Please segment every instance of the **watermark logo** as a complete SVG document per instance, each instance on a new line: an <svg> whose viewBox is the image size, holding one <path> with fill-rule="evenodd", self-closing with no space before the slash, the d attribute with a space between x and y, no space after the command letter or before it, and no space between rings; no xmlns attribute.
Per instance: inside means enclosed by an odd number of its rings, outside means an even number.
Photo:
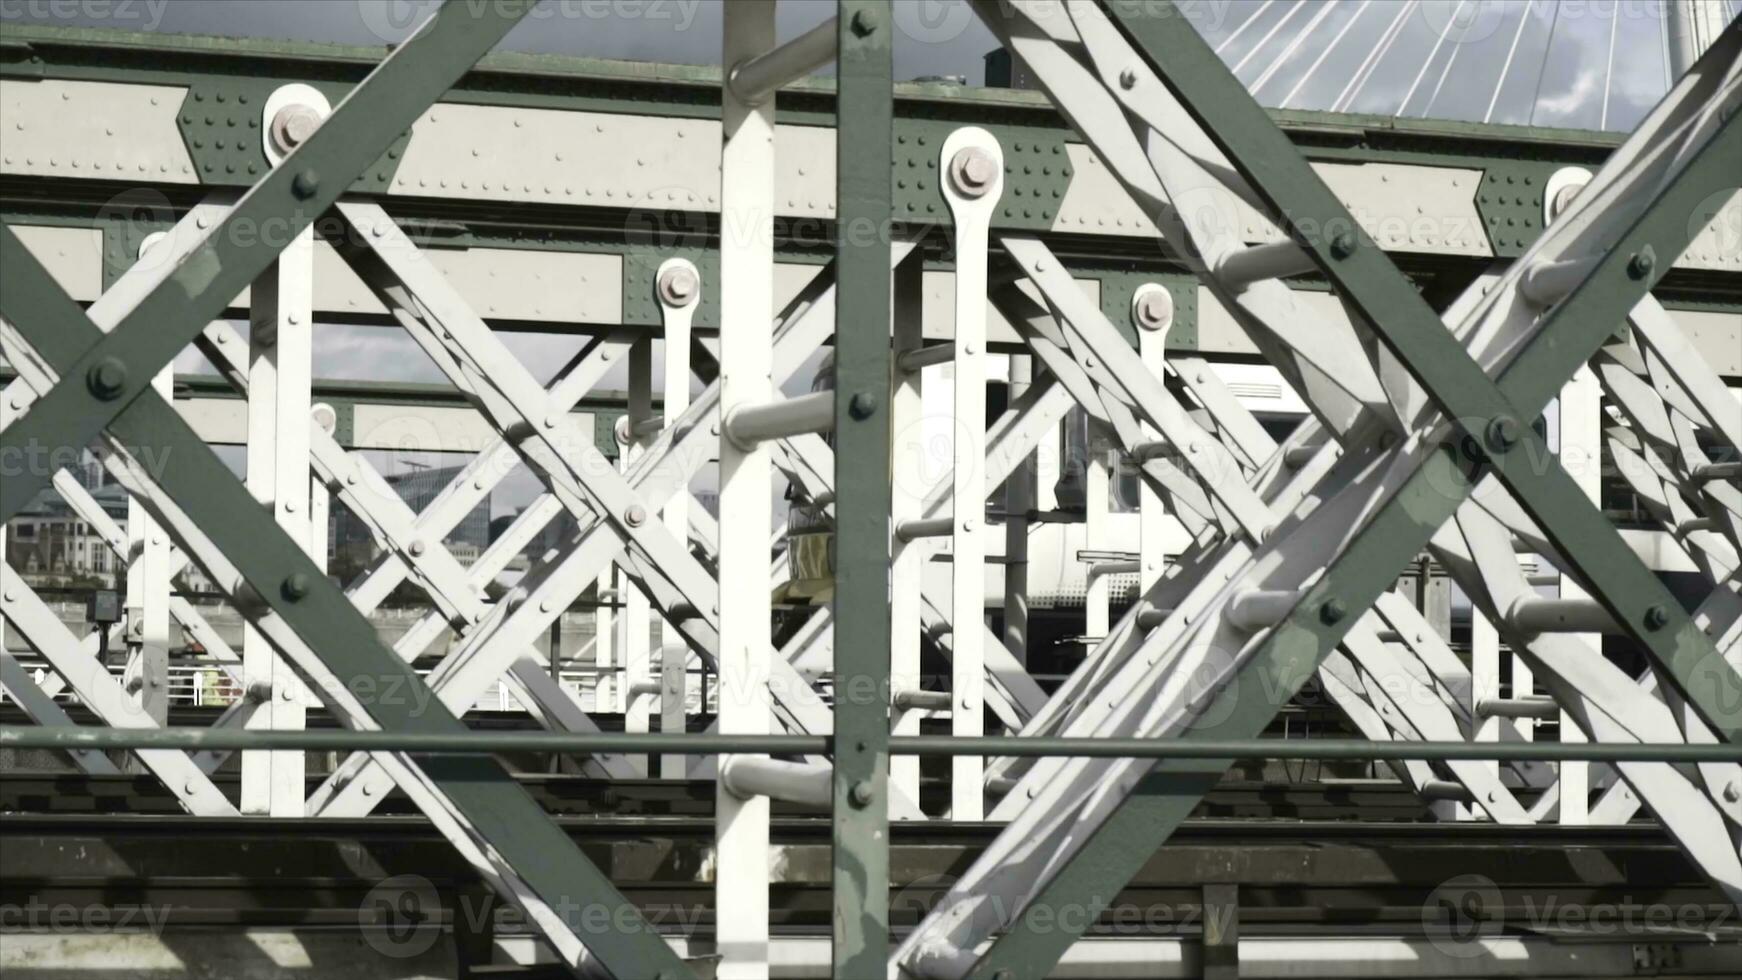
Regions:
<svg viewBox="0 0 1742 980"><path fill-rule="evenodd" d="M1499 889L1491 879L1479 874L1465 874L1446 880L1431 892L1422 908L1422 924L1425 933L1434 947L1446 955L1463 959L1479 955L1482 950L1481 940L1500 931L1502 923L1503 900Z"/></svg>
<svg viewBox="0 0 1742 980"><path fill-rule="evenodd" d="M1443 38L1450 43L1461 44L1480 42L1494 35L1499 29L1508 12L1509 0L1464 0L1454 3L1449 0L1431 1L1417 7L1420 16L1434 36Z"/></svg>
<svg viewBox="0 0 1742 980"><path fill-rule="evenodd" d="M928 44L940 44L949 42L960 36L973 20L974 12L964 0L906 0L893 6L894 23L903 36Z"/></svg>
<svg viewBox="0 0 1742 980"><path fill-rule="evenodd" d="M524 17L531 22L570 20L600 21L604 20L637 21L669 25L675 33L690 30L700 9L702 0L539 0ZM444 0L357 0L358 17L368 32L385 43L398 43L411 34L439 8L444 7ZM516 15L526 6L527 0L451 0L450 5L456 5L472 17Z"/></svg>
<svg viewBox="0 0 1742 980"><path fill-rule="evenodd" d="M365 940L375 950L385 956L401 959L417 957L429 951L441 937L443 931L440 899L431 883L419 875L398 875L379 882L365 897L359 909Z"/></svg>
<svg viewBox="0 0 1742 980"><path fill-rule="evenodd" d="M99 24L106 27L152 32L158 30L169 5L169 0L0 0L0 22L72 22L82 24Z"/></svg>
<svg viewBox="0 0 1742 980"><path fill-rule="evenodd" d="M1688 252L1696 257L1701 254L1714 254L1718 257L1731 257L1742 255L1742 191L1726 189L1707 196L1692 211L1687 230L1693 242ZM1710 236L1702 241L1701 236Z"/></svg>

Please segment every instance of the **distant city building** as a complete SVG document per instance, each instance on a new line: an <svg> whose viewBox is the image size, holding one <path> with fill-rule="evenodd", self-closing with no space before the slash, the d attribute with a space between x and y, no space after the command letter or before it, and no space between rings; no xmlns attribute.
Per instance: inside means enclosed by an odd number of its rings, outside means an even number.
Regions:
<svg viewBox="0 0 1742 980"><path fill-rule="evenodd" d="M103 537L77 514L54 487L44 488L6 526L5 561L25 577L36 579L92 577L111 581L122 567ZM101 483L101 468L75 467L73 473L110 518L125 528L129 498L119 485Z"/></svg>

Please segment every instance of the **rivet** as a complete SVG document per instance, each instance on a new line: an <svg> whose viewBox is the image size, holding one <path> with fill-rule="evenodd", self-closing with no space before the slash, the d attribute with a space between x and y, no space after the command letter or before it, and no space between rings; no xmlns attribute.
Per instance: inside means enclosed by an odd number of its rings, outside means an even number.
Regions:
<svg viewBox="0 0 1742 980"><path fill-rule="evenodd" d="M128 381L128 372L125 364L113 357L106 357L93 364L87 373L87 384L90 391L101 400L110 401L119 397L125 389Z"/></svg>
<svg viewBox="0 0 1742 980"><path fill-rule="evenodd" d="M307 596L310 590L310 583L305 573L297 572L286 577L281 586L281 593L283 597L292 602L299 601Z"/></svg>
<svg viewBox="0 0 1742 980"><path fill-rule="evenodd" d="M1516 445L1520 436L1520 427L1517 420L1507 415L1501 415L1491 420L1484 431L1485 439L1490 450L1496 452L1506 452Z"/></svg>
<svg viewBox="0 0 1742 980"><path fill-rule="evenodd" d="M1654 604L1645 611L1643 620L1647 629L1655 631L1664 628L1670 621L1670 612L1664 605Z"/></svg>
<svg viewBox="0 0 1742 980"><path fill-rule="evenodd" d="M297 198L305 200L314 196L319 188L319 175L312 167L301 171L293 178L292 191Z"/></svg>
<svg viewBox="0 0 1742 980"><path fill-rule="evenodd" d="M1121 71L1118 80L1121 88L1128 90L1134 88L1138 80L1138 75L1135 67L1127 67Z"/></svg>
<svg viewBox="0 0 1742 980"><path fill-rule="evenodd" d="M1357 243L1354 235L1349 232L1341 232L1334 237L1330 244L1330 252L1333 257L1340 260L1346 259L1353 255L1356 249Z"/></svg>
<svg viewBox="0 0 1742 980"><path fill-rule="evenodd" d="M1655 266L1655 252L1649 245L1641 250L1633 255L1627 267L1628 274L1632 279L1641 280L1650 276Z"/></svg>
<svg viewBox="0 0 1742 980"><path fill-rule="evenodd" d="M639 527L646 521L646 509L640 504L632 504L624 511L624 522L631 527Z"/></svg>
<svg viewBox="0 0 1742 980"><path fill-rule="evenodd" d="M875 800L875 788L869 780L860 780L853 785L850 795L851 802L857 807L865 807Z"/></svg>
<svg viewBox="0 0 1742 980"><path fill-rule="evenodd" d="M862 391L854 394L849 403L849 413L853 419L862 420L870 418L876 412L878 405L878 399L876 394L868 391Z"/></svg>
<svg viewBox="0 0 1742 980"><path fill-rule="evenodd" d="M1326 625L1333 625L1343 620L1347 615L1347 608L1341 599L1333 597L1321 604L1319 611L1319 619Z"/></svg>

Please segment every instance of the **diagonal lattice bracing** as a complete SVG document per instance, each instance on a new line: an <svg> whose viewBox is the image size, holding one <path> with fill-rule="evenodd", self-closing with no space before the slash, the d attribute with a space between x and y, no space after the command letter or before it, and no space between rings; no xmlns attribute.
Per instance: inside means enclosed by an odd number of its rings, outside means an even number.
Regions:
<svg viewBox="0 0 1742 980"><path fill-rule="evenodd" d="M327 583L298 545L283 538L223 467L143 380L151 377L273 259L273 250L251 235L252 247L242 248L228 232L234 223L284 219L300 230L420 112L530 8L526 3L469 11L462 5L448 5L348 98L332 121L248 195L188 260L178 263L106 338L55 286L10 230L0 231L0 259L9 280L3 313L57 373L89 382L58 384L3 435L9 454L34 445L84 445L107 427L114 451L133 457L135 494L148 494L154 476L167 494L152 496L153 514L216 581L246 595L250 622L355 724L428 730L460 727L446 711L413 713L408 704L359 697L345 683L370 672L420 691L423 683L375 639L368 623ZM403 786L422 788L412 796L489 881L525 910L567 962L576 963L588 952L617 973L650 963L680 975L683 966L653 933L599 934L581 926L578 890L592 900L621 903L606 879L552 826L533 801L488 760L438 760L420 769L403 756L390 758ZM0 513L13 514L51 474L39 469L7 481ZM161 447L176 456L175 465L153 475L138 466L140 450ZM203 522L216 523L211 535L186 517L195 499Z"/></svg>
<svg viewBox="0 0 1742 980"><path fill-rule="evenodd" d="M1202 56L1202 45L1176 17L1122 23L1123 34L1106 20L1099 9L1087 3L1043 10L1017 4L1019 15L993 26L1007 31L1012 45L1034 69L1049 92L1100 150L1104 147L1083 120L1089 114L1069 107L1086 105L1082 78L1063 80L1070 67L1084 64L1071 56L1052 58L1052 50L1067 44L1084 44L1089 62L1101 66L1104 88L1141 118L1144 110L1172 102L1168 90L1132 66L1134 56L1124 38L1134 35L1141 37L1138 53L1156 71L1153 49L1144 51L1140 44L1171 45L1168 82L1207 137L1181 137L1179 129L1167 129L1171 143L1149 137L1146 154L1126 155L1127 170L1121 168L1117 150L1106 157L1141 202L1147 199L1158 205L1157 223L1175 242L1192 242L1192 253L1204 257L1204 272L1218 271L1227 249L1201 237L1202 227L1186 230L1170 211L1195 174L1202 176L1201 158L1216 164L1221 141L1233 164L1221 161L1222 172L1240 171L1242 196L1256 192L1273 216L1289 222L1292 236L1313 264L1328 270L1356 311L1373 311L1363 319L1388 343L1392 357L1422 381L1425 392L1413 390L1408 375L1386 379L1398 393L1386 396L1416 432L1430 432L1421 423L1434 417L1423 392L1450 408L1472 408L1459 398L1481 398L1495 390L1485 376L1473 385L1465 365L1475 366L1459 349L1453 381L1444 371L1414 360L1448 339L1434 316L1431 329L1418 325L1388 333L1393 324L1372 322L1382 314L1374 300L1397 278L1371 249L1363 249L1351 223L1288 147L1277 153L1271 126L1227 77L1225 69ZM1279 692L1285 697L1349 626L1351 611L1360 609L1380 591L1384 575L1408 554L1402 549L1419 547L1473 485L1469 481L1477 472L1422 444L1375 450L1365 443L1376 441L1387 412L1378 409L1363 430L1356 430L1347 455L1331 470L1330 481L1315 492L1323 499L1316 512L1281 525L1275 537L1301 543L1321 534L1319 546L1343 547L1343 558L1333 561L1317 584L1301 590L1302 570L1288 571L1289 559L1271 543L1258 552L1265 588L1293 578L1298 612L1259 636L1252 660L1256 668L1238 672L1204 714L1226 734L1252 735L1273 710ZM1089 794L1087 804L1065 806L1077 831L1067 840L1047 837L1042 826L1051 826L1047 803L1038 799L1032 819L1016 821L1007 836L1028 842L1025 860L995 844L987 859L959 885L949 902L911 937L896 958L911 970L934 975L990 975L995 969L1013 969L1025 975L1038 963L1051 963L1067 938L1055 929L1044 939L1020 921L983 957L975 957L974 946L990 929L1007 924L1032 900L1050 905L1086 903L1095 909L1122 879L1122 869L1160 840L1220 767L1164 763L1122 810L1116 802L1135 787L1144 766L1106 766L1093 780L1067 781L1052 798L1055 806L1079 793ZM1678 184L1673 178L1681 168L1658 155L1622 152L1586 194L1584 218L1573 218L1577 230L1546 238L1526 261L1548 254L1554 262L1596 244L1589 233L1590 197L1606 202L1602 214L1621 227L1632 224L1631 237L1623 237L1619 249L1630 249L1619 258L1595 258L1596 272L1614 275L1648 241L1662 243L1665 254L1673 257L1688 240L1688 229L1675 229L1663 215L1676 213L1674 205L1665 209L1663 198L1631 208L1616 207L1616 183L1624 186L1630 178L1649 183L1672 199L1693 200L1719 186L1722 151L1713 153L1714 126L1699 124L1699 104L1722 90L1718 79L1728 55L1707 56L1706 68L1646 124L1675 134L1670 141L1687 140L1693 158L1704 165L1692 167L1693 178ZM1548 345L1531 345L1529 337L1552 336L1568 309L1597 305L1599 289L1576 289L1549 315L1533 323L1517 315L1505 321L1506 308L1496 300L1464 309L1456 335L1473 338L1489 369L1506 364L1495 355L1515 355L1511 367L1529 363L1540 372L1551 366L1550 362L1531 364L1532 352L1548 351ZM1566 516L1543 514L1544 493L1557 494L1562 503L1577 504L1553 483L1559 468L1551 466L1548 474L1507 473L1510 488L1521 495L1560 552L1601 546L1570 539ZM1532 378L1502 370L1501 391L1528 395L1525 407L1534 410L1553 392L1545 386L1567 372L1539 373ZM1690 678L1682 661L1684 680L1694 682L1690 700L1703 701L1703 713L1722 720L1725 709L1706 678ZM1339 215L1349 232L1330 241L1301 231L1297 223L1307 214L1321 222ZM1638 261L1631 281L1620 275L1621 292L1632 301L1641 296L1654 268L1649 261ZM1579 570L1608 604L1616 599L1617 583L1588 567ZM1243 111L1233 122L1222 116L1212 122L1193 108L1206 106L1212 90L1219 112L1238 101ZM1557 347L1558 364L1576 365L1594 349L1600 337L1592 337L1588 349ZM1615 610L1628 620L1630 632L1650 644L1654 630L1639 625L1641 611ZM1170 663L1176 676L1191 676L1182 665L1206 663L1203 649L1195 655L1188 644L1181 659ZM1518 440L1530 444L1530 436L1518 436L1516 425L1503 426L1495 453ZM1089 836L1079 832L1084 819L1100 820L1091 814L1111 814L1108 823ZM1172 695L1162 687L1163 700L1191 707L1190 692L1176 686ZM1413 457L1412 465L1425 470L1387 468L1387 457ZM1419 301L1411 291L1406 301L1399 292L1390 306L1409 312ZM1449 496L1443 488L1437 505L1421 494L1437 484L1439 488L1465 486ZM1363 534L1351 542L1342 534L1323 534L1338 526L1363 528ZM1692 639L1694 649L1705 648L1704 663L1711 665L1716 654L1703 636ZM1659 662L1674 668L1679 655L1666 648L1658 649ZM1241 646L1222 624L1213 643ZM1662 606L1650 617L1654 621L1673 620L1675 614ZM1509 408L1480 412L1482 426ZM1638 594L1656 596L1661 588L1649 580ZM1192 618L1184 603L1167 622ZM1638 565L1629 553L1615 567L1624 570ZM1250 157L1259 142L1267 148L1263 160ZM1223 604L1234 597L1234 585L1221 590ZM1118 127L1109 117L1097 114L1093 122ZM1475 327L1483 315L1491 325L1485 334ZM1189 631L1209 639L1209 627L1199 626ZM1512 283L1503 282L1496 296L1507 297ZM1606 524L1598 532L1619 543ZM985 903L996 897L1003 899L996 911ZM1503 323L1512 336L1494 333ZM1648 137L1636 137L1636 145L1651 143ZM1151 710L1149 717L1159 720L1164 713ZM1344 426L1332 425L1342 435L1348 436ZM1205 277L1214 288L1219 276ZM1144 194L1145 185L1162 193ZM1593 274L1589 281L1609 282ZM1320 410L1321 419L1335 418ZM1349 273L1337 263L1349 263ZM1727 675L1714 675L1721 684Z"/></svg>

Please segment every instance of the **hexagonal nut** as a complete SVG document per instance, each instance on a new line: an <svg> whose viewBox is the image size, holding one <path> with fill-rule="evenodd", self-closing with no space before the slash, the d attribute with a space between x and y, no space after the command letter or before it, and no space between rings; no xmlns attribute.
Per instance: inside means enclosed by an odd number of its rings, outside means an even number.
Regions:
<svg viewBox="0 0 1742 980"><path fill-rule="evenodd" d="M675 307L684 307L696 302L699 297L700 287L699 277L695 269L687 265L676 265L668 268L660 275L658 282L658 292L662 301Z"/></svg>
<svg viewBox="0 0 1742 980"><path fill-rule="evenodd" d="M270 135L275 148L284 153L290 152L308 140L323 122L323 117L319 110L309 105L299 103L286 106L278 111L270 125Z"/></svg>
<svg viewBox="0 0 1742 980"><path fill-rule="evenodd" d="M1174 305L1171 293L1164 286L1140 290L1133 299L1133 318L1139 326L1148 330L1163 330L1170 326L1174 316Z"/></svg>
<svg viewBox="0 0 1742 980"><path fill-rule="evenodd" d="M979 198L987 194L998 181L998 165L991 155L979 147L967 147L957 152L951 161L949 171L953 184L960 193L969 198Z"/></svg>

